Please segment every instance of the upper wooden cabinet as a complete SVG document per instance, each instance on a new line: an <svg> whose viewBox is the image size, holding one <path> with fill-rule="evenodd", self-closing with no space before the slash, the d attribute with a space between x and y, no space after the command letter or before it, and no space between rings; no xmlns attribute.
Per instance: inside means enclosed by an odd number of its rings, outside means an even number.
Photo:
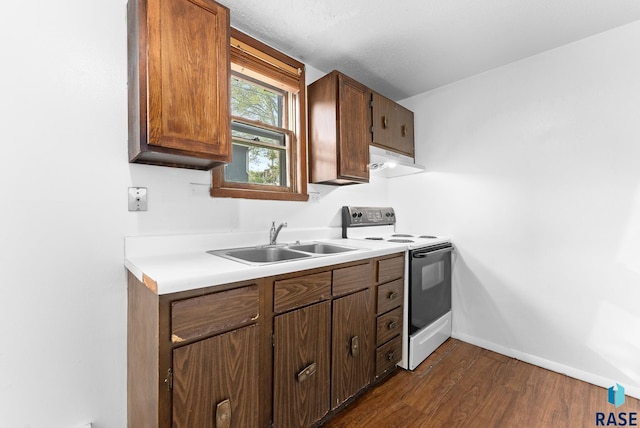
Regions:
<svg viewBox="0 0 640 428"><path fill-rule="evenodd" d="M336 70L307 86L309 135L309 160L310 182L328 184L348 184L369 182L369 140L370 113L369 109L370 89Z"/></svg>
<svg viewBox="0 0 640 428"><path fill-rule="evenodd" d="M128 0L128 79L129 113L129 157L131 162L201 169L207 169L231 161L230 110L230 22L229 9L210 0Z"/></svg>
<svg viewBox="0 0 640 428"><path fill-rule="evenodd" d="M372 92L371 108L372 114L372 144L379 147L403 154L412 158L414 157L414 117L413 112L389 99L375 92Z"/></svg>

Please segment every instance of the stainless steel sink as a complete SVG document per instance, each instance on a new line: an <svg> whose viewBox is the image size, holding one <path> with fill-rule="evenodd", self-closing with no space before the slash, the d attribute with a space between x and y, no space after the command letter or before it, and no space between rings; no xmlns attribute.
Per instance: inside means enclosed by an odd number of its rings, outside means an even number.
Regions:
<svg viewBox="0 0 640 428"><path fill-rule="evenodd" d="M311 255L288 249L284 247L250 247L248 248L244 248L227 250L209 251L208 253L232 259L253 263L265 264L266 263L274 263L298 259L311 257Z"/></svg>
<svg viewBox="0 0 640 428"><path fill-rule="evenodd" d="M359 250L355 248L317 242L300 244L298 243L289 245L261 246L207 251L207 253L251 265L260 265L284 262L307 258L325 256L345 252Z"/></svg>
<svg viewBox="0 0 640 428"><path fill-rule="evenodd" d="M330 244L321 243L317 242L319 243L315 243L296 245L292 245L287 247L294 250L317 254L332 254L346 252L351 251L355 251L355 248L346 247Z"/></svg>

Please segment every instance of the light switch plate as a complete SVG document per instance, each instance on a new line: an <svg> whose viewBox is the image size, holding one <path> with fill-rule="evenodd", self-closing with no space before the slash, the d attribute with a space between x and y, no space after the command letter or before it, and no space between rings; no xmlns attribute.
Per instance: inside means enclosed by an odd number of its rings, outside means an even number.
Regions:
<svg viewBox="0 0 640 428"><path fill-rule="evenodd" d="M148 207L147 198L147 188L143 187L129 187L128 192L128 211L147 211Z"/></svg>

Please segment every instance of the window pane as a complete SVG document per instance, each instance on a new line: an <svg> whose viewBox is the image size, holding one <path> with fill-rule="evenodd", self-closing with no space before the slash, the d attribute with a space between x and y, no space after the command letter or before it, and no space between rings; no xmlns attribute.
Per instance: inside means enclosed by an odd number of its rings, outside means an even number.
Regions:
<svg viewBox="0 0 640 428"><path fill-rule="evenodd" d="M225 167L225 180L231 182L238 182L279 186L288 186L286 175L286 151L283 149L270 148L233 143L233 162Z"/></svg>
<svg viewBox="0 0 640 428"><path fill-rule="evenodd" d="M284 96L282 92L240 78L236 76L232 76L232 115L239 116L248 119L257 121L277 127L282 127L283 119L283 110Z"/></svg>
<svg viewBox="0 0 640 428"><path fill-rule="evenodd" d="M285 146L285 136L283 133L270 130L247 124L234 121L232 124L232 137L235 139L241 138L247 140L271 144L274 145Z"/></svg>

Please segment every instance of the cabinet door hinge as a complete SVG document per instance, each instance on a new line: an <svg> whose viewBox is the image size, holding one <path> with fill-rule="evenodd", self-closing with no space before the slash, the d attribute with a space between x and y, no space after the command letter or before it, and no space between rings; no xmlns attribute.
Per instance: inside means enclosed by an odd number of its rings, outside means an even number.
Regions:
<svg viewBox="0 0 640 428"><path fill-rule="evenodd" d="M273 333L271 333L271 341L272 347L275 347L275 338Z"/></svg>
<svg viewBox="0 0 640 428"><path fill-rule="evenodd" d="M373 98L372 100L370 100L369 104L372 109L374 105L374 103Z"/></svg>
<svg viewBox="0 0 640 428"><path fill-rule="evenodd" d="M164 381L166 385L167 389L167 390L171 391L173 387L173 373L171 368L170 367L167 371L167 376Z"/></svg>

